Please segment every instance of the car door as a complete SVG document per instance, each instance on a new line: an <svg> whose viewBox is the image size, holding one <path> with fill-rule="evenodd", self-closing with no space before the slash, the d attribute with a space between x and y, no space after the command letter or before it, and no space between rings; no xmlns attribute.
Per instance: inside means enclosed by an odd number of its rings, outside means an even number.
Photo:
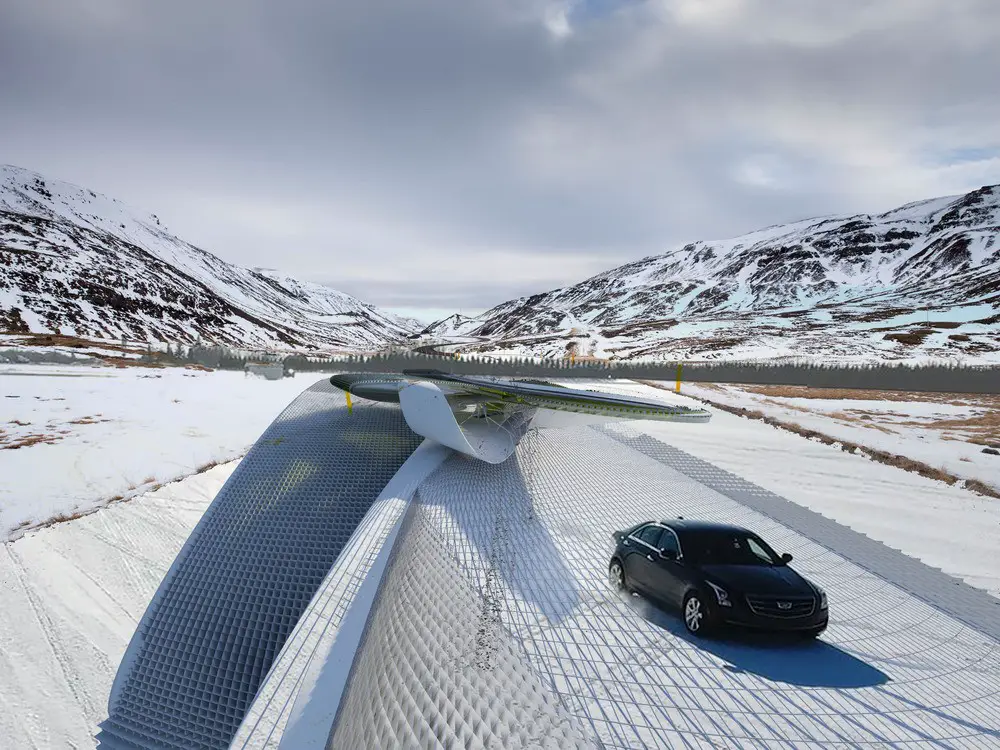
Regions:
<svg viewBox="0 0 1000 750"><path fill-rule="evenodd" d="M663 601L680 606L686 587L687 578L685 564L678 539L674 531L664 527L657 543L657 552L651 562L650 577L650 587ZM669 552L673 553L675 559L669 559Z"/></svg>
<svg viewBox="0 0 1000 750"><path fill-rule="evenodd" d="M658 544L662 528L654 524L649 524L636 530L624 540L623 547L627 541L628 552L625 557L624 562L627 573L632 582L637 588L647 591L655 591L655 561L657 557Z"/></svg>

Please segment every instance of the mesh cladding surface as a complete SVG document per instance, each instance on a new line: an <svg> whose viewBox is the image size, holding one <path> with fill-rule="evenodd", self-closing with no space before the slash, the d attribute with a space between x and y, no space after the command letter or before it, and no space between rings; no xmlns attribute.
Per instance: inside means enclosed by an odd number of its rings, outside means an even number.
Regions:
<svg viewBox="0 0 1000 750"><path fill-rule="evenodd" d="M323 380L295 399L255 444L213 502L168 573L139 626L137 636L120 668L129 671L98 737L104 748L227 748L259 686L310 599L371 504L422 439L409 430L398 407L368 403L349 414L342 396Z"/></svg>
<svg viewBox="0 0 1000 750"><path fill-rule="evenodd" d="M483 625L508 634L541 681L607 750L645 747L692 750L883 750L1000 750L1000 643L901 589L893 580L870 572L870 548L849 543L845 534L793 517L801 532L747 504L748 483L705 464L682 465L684 456L637 439L630 427L618 425L614 437L607 429L530 431L511 460L497 466L451 458L421 486L417 496L424 519L463 578L481 595ZM680 515L752 527L777 549L794 553L794 568L828 590L831 626L820 640L803 642L745 635L714 639L689 637L678 613L617 592L607 581L613 531L646 520Z"/></svg>
<svg viewBox="0 0 1000 750"><path fill-rule="evenodd" d="M334 733L329 742L329 748L497 748L596 748L553 690L536 674L519 643L490 615L490 607L446 552L444 540L416 505L407 520L409 526L396 549L355 665Z"/></svg>

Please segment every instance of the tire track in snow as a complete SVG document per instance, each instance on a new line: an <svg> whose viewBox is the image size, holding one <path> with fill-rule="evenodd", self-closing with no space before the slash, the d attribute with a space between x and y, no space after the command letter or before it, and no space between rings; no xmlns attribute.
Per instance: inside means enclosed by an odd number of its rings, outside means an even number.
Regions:
<svg viewBox="0 0 1000 750"><path fill-rule="evenodd" d="M88 533L102 543L119 553L119 557L122 569L127 578L134 583L134 589L138 591L149 591L148 596L151 597L162 577L164 571L157 572L156 564L148 558L138 553L133 553L124 546L101 534L92 529ZM143 561L146 565L137 565L137 560Z"/></svg>
<svg viewBox="0 0 1000 750"><path fill-rule="evenodd" d="M99 713L86 691L78 685L79 678L71 668L71 660L57 637L56 628L27 580L27 572L21 559L14 551L11 545L3 545L13 565L13 572L24 592L35 619L68 689L72 695L87 733L91 728L91 721L86 717L91 716L96 717Z"/></svg>
<svg viewBox="0 0 1000 750"><path fill-rule="evenodd" d="M125 614L129 621L134 624L138 623L137 617L125 607L118 598L113 595L109 590L87 571L85 567L74 562L64 553L59 549L43 539L39 540L41 544L47 548L53 555L63 560L89 581L107 597L121 612ZM109 669L113 668L108 661ZM107 661L105 656L103 661Z"/></svg>

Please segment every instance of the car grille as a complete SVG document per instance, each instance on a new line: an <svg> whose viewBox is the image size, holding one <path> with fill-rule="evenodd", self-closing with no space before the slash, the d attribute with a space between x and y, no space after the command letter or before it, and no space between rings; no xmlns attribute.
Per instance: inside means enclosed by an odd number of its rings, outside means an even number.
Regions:
<svg viewBox="0 0 1000 750"><path fill-rule="evenodd" d="M752 612L762 616L786 619L807 617L811 615L815 608L815 597L775 597L747 596L747 602Z"/></svg>

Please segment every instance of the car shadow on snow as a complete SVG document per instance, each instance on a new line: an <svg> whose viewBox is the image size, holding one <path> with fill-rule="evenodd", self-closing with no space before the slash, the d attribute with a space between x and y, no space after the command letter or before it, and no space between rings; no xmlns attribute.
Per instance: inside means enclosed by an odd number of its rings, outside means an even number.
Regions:
<svg viewBox="0 0 1000 750"><path fill-rule="evenodd" d="M890 677L872 665L821 639L809 639L793 634L777 634L727 629L709 638L695 637L688 633L679 613L663 609L638 595L626 596L628 606L646 621L726 662L724 669L735 674L748 673L771 681L806 687L839 688L843 689L872 687L889 683Z"/></svg>

